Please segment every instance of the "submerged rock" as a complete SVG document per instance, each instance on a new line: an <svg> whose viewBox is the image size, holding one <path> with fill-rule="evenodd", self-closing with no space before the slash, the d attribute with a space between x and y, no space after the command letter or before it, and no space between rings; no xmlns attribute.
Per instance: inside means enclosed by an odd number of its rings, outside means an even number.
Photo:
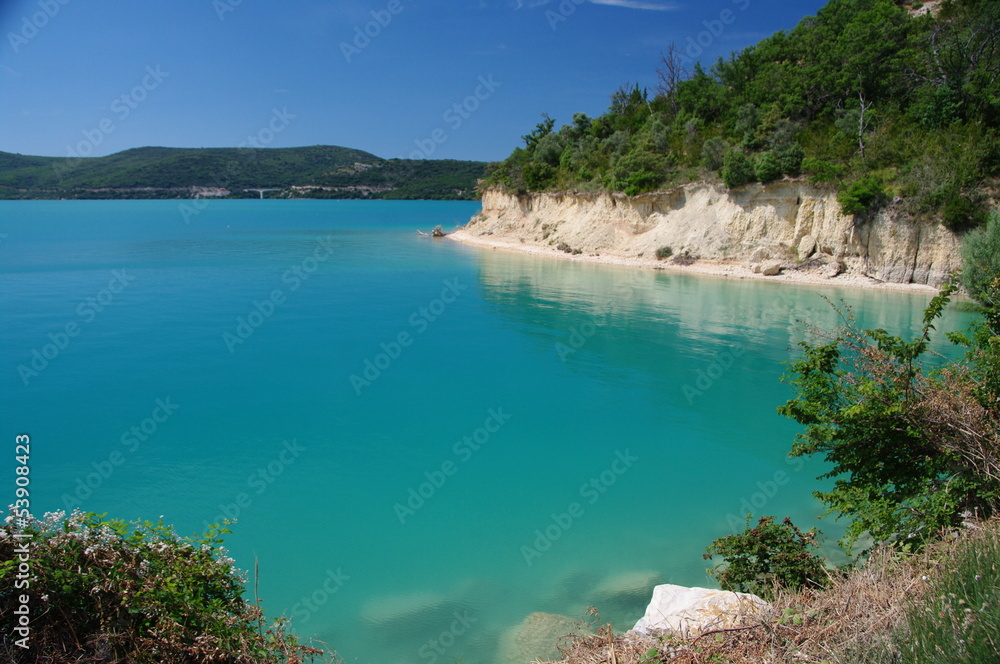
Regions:
<svg viewBox="0 0 1000 664"><path fill-rule="evenodd" d="M661 575L653 571L624 572L605 578L590 594L590 603L600 611L605 612L613 611L619 613L631 610L636 611L635 616L646 603L652 589L663 580Z"/></svg>
<svg viewBox="0 0 1000 664"><path fill-rule="evenodd" d="M519 624L513 627L501 638L498 661L503 664L522 664L535 661L553 661L562 658L558 645L565 644L567 637L579 635L583 632L580 622L563 615L537 612L529 615Z"/></svg>
<svg viewBox="0 0 1000 664"><path fill-rule="evenodd" d="M723 629L736 626L743 617L752 616L768 604L757 595L711 589L686 587L669 584L656 586L644 616L636 623L632 631L644 636L660 632L682 636L694 635L714 629Z"/></svg>

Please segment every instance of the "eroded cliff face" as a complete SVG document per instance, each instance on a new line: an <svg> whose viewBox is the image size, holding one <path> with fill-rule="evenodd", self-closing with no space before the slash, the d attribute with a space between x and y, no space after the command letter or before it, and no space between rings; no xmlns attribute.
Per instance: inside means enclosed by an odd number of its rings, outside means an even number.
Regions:
<svg viewBox="0 0 1000 664"><path fill-rule="evenodd" d="M483 192L483 214L473 219L465 229L469 234L541 246L564 245L585 252L627 256L653 256L659 247L670 247L675 256L685 252L697 258L757 264L777 260L791 267L805 260L841 262L847 270L890 282L938 285L960 265L961 238L939 224L914 220L895 204L864 221L841 214L835 193L804 182L787 180L766 185L749 185L732 191L707 183L695 183L665 191L631 197L620 194L596 193L549 193L518 196L494 189Z"/></svg>

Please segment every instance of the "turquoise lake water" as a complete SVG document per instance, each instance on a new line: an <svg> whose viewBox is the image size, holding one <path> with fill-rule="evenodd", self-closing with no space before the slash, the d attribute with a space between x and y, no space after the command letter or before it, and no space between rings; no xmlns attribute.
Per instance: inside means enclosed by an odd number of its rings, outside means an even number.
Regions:
<svg viewBox="0 0 1000 664"><path fill-rule="evenodd" d="M774 412L791 394L779 379L808 323L830 327L838 320L824 296L851 304L863 326L915 331L930 295L740 281L567 262L418 237L414 230L465 223L479 208L471 202L213 201L186 223L176 201L0 202L0 277L2 281L0 415L12 465L15 434L30 433L34 513L78 507L127 519L163 519L187 535L225 517L239 517L226 546L243 570L260 561L259 594L270 614L292 616L298 633L324 640L350 662L493 662L509 629L537 610L577 617L592 603L620 629L641 616L652 583L709 584L701 554L712 539L733 532L747 511L792 517L802 527L819 525L836 537L838 526L815 521L822 508L811 496L823 467L816 461L785 458L798 427ZM941 331L964 327L964 315L948 312Z"/></svg>

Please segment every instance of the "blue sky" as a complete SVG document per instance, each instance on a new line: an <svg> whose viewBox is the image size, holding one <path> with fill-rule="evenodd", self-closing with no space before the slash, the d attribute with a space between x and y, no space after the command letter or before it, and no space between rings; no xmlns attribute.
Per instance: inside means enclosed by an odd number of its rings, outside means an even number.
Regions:
<svg viewBox="0 0 1000 664"><path fill-rule="evenodd" d="M0 0L0 150L24 154L100 156L139 146L236 147L251 139L268 148L326 144L358 148L382 156L495 160L504 158L547 112L563 125L578 111L597 116L607 109L610 94L625 81L653 88L659 53L673 41L706 64L816 13L826 0L426 0Z"/></svg>

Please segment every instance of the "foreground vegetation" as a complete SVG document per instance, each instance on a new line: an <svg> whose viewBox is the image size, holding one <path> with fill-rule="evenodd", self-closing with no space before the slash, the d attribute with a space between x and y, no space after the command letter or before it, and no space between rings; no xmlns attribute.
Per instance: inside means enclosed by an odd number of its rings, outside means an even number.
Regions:
<svg viewBox="0 0 1000 664"><path fill-rule="evenodd" d="M325 661L322 650L300 643L281 620L268 624L259 606L245 598L245 581L221 546L224 529L217 527L197 538L180 538L164 523L127 523L82 513L54 513L39 521L17 510L0 529L0 614L4 637L0 641L0 656L6 663L41 663L126 662L133 664L297 664L307 661ZM30 634L17 634L18 615L28 615ZM29 572L18 571L22 561L29 566Z"/></svg>
<svg viewBox="0 0 1000 664"><path fill-rule="evenodd" d="M1000 660L1000 521L993 520L930 546L919 554L902 557L886 548L877 549L865 563L850 571L831 576L824 590L781 591L765 611L735 627L688 638L616 635L607 627L565 645L563 664L639 664L724 662L729 664L790 663L867 664L975 664Z"/></svg>
<svg viewBox="0 0 1000 664"><path fill-rule="evenodd" d="M673 45L663 53L658 73L660 84L653 93L634 84L624 85L612 95L609 111L596 119L580 113L559 129L547 115L505 161L491 165L485 184L523 193L553 189L602 189L631 195L697 179L718 178L729 188L803 174L838 189L844 213L861 215L900 195L911 214L939 219L954 230L973 228L984 222L989 195L1000 172L1000 3L987 0L945 0L936 16L918 10L922 3L905 0L831 0L817 15L709 67L689 63L681 46Z"/></svg>
<svg viewBox="0 0 1000 664"><path fill-rule="evenodd" d="M470 199L475 197L476 182L484 173L485 163L467 161L382 159L364 151L332 146L314 146L299 148L209 148L191 149L169 148L138 148L99 158L66 158L24 156L0 152L0 199L37 198L77 198L98 199L131 198L190 198L200 194L235 198L257 198L261 194L247 189L272 189L264 195L270 198Z"/></svg>

